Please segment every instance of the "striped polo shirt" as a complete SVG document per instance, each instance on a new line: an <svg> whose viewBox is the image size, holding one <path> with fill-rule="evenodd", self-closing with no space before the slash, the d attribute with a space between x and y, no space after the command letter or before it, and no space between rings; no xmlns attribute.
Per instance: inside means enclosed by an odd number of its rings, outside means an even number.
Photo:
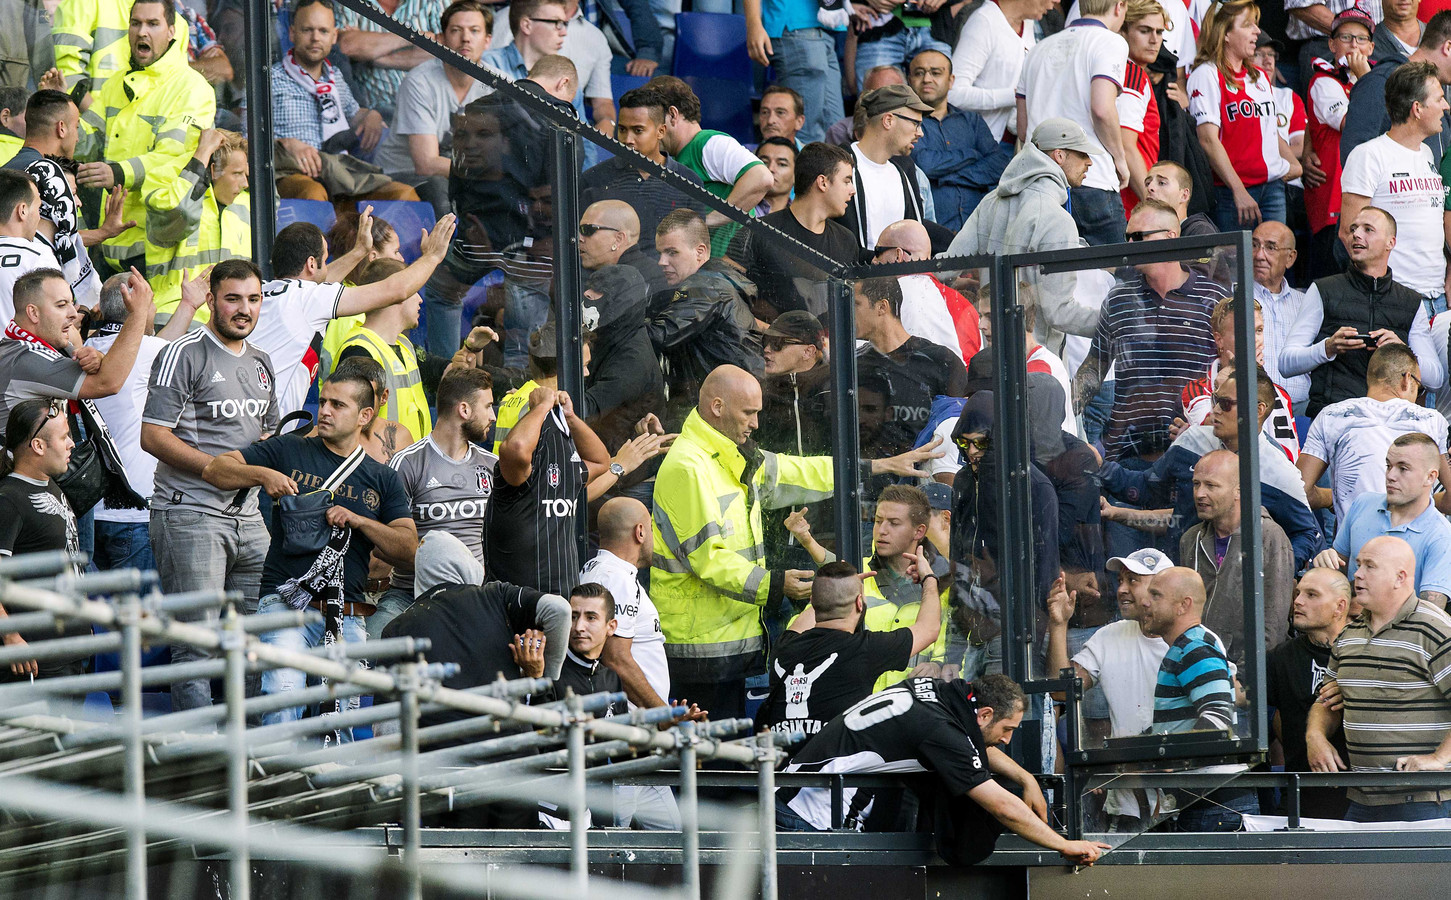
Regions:
<svg viewBox="0 0 1451 900"><path fill-rule="evenodd" d="M1412 595L1393 619L1376 632L1371 632L1368 614L1350 622L1333 645L1329 675L1339 683L1344 699L1344 728L1352 771L1395 771L1397 758L1432 753L1451 729L1451 615ZM1391 787L1383 788L1350 789L1350 800L1369 805L1451 799L1451 791L1420 791Z"/></svg>
<svg viewBox="0 0 1451 900"><path fill-rule="evenodd" d="M1228 729L1232 726L1234 693L1229 662L1202 624L1196 624L1180 635L1171 645L1159 667L1154 696L1153 733L1167 733L1209 729Z"/></svg>
<svg viewBox="0 0 1451 900"><path fill-rule="evenodd" d="M1209 323L1213 306L1228 293L1225 288L1192 271L1179 287L1159 297L1137 270L1125 269L1105 300L1089 355L1099 358L1101 371L1106 373L1111 362L1115 367L1113 411L1102 437L1105 460L1163 452L1171 442L1169 428L1175 418L1183 414L1181 392L1187 384L1200 378L1217 356Z"/></svg>

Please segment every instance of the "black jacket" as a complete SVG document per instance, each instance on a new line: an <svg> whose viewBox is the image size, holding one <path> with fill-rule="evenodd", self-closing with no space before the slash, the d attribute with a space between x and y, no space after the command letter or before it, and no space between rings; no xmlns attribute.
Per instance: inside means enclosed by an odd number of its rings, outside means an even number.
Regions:
<svg viewBox="0 0 1451 900"><path fill-rule="evenodd" d="M629 296L603 299L595 306L585 306L586 319L595 318L589 373L586 377L581 414L612 453L632 437L634 424L648 413L658 410L663 399L663 376L646 327L647 296L641 292Z"/></svg>
<svg viewBox="0 0 1451 900"><path fill-rule="evenodd" d="M622 684L617 674L598 660L586 660L570 650L566 653L560 676L554 683L554 699L562 700L570 690L580 697L601 692L623 692ZM618 701L596 715L610 717L627 714L628 707L625 701Z"/></svg>
<svg viewBox="0 0 1451 900"><path fill-rule="evenodd" d="M1341 327L1350 326L1363 333L1385 328L1392 330L1403 342L1408 342L1410 329L1422 304L1420 294L1393 281L1393 271L1379 278L1372 278L1352 267L1343 273L1314 281L1323 305L1323 321L1315 340L1323 341ZM1312 417L1329 404L1366 394L1366 372L1372 351L1368 348L1343 353L1316 367L1311 374L1311 385L1306 414Z"/></svg>
<svg viewBox="0 0 1451 900"><path fill-rule="evenodd" d="M697 403L700 384L711 371L720 365L736 365L760 377L764 367L760 338L753 332L754 319L749 306L754 287L744 276L709 263L674 287L653 297L647 322L650 339L660 359L668 391L667 412L672 415L667 428L679 427L689 409Z"/></svg>
<svg viewBox="0 0 1451 900"><path fill-rule="evenodd" d="M651 297L664 290L668 287L664 274L658 263L656 258L648 254L642 249L640 244L636 243L622 253L618 261L618 265L625 265L635 269L643 278L647 286L647 297Z"/></svg>

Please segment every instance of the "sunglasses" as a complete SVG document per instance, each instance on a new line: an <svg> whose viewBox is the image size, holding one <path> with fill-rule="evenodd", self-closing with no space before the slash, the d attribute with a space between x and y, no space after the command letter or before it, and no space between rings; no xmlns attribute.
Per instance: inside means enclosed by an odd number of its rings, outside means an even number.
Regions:
<svg viewBox="0 0 1451 900"><path fill-rule="evenodd" d="M590 223L581 223L579 226L579 233L582 237L589 238L602 231L622 233L622 229Z"/></svg>
<svg viewBox="0 0 1451 900"><path fill-rule="evenodd" d="M47 414L36 425L26 441L27 444L36 439L45 426L52 420L58 417L63 413L59 401L52 401L47 408Z"/></svg>
<svg viewBox="0 0 1451 900"><path fill-rule="evenodd" d="M991 446L991 437L985 437L970 439L964 436L960 436L954 439L954 442L959 449L963 451L974 449L985 452L989 450Z"/></svg>
<svg viewBox="0 0 1451 900"><path fill-rule="evenodd" d="M1219 410L1223 412L1227 412L1236 408L1237 402L1236 398L1215 396L1212 399L1213 405Z"/></svg>
<svg viewBox="0 0 1451 900"><path fill-rule="evenodd" d="M799 341L781 337L768 337L763 342L764 348L773 352L778 352L788 346L805 346L808 342Z"/></svg>
<svg viewBox="0 0 1451 900"><path fill-rule="evenodd" d="M1163 228L1151 230L1126 232L1125 236L1128 242L1140 242L1145 240L1150 236L1162 233L1173 233L1172 229Z"/></svg>

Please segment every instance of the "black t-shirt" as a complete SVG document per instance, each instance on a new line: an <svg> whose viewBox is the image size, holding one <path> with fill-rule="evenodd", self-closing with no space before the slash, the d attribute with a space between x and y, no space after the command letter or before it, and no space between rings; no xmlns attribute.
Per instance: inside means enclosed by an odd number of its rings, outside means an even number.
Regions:
<svg viewBox="0 0 1451 900"><path fill-rule="evenodd" d="M1308 715L1328 674L1332 647L1316 645L1303 634L1282 643L1269 652L1266 662L1267 703L1279 713L1281 742L1284 754L1286 772L1310 772L1306 739ZM1347 799L1344 789L1307 789L1302 789L1302 814L1319 818L1341 818L1346 807ZM1338 728L1330 742L1343 760L1349 760L1344 730Z"/></svg>
<svg viewBox="0 0 1451 900"><path fill-rule="evenodd" d="M753 311L760 318L769 321L787 310L805 310L824 320L827 308L826 277L822 271L789 251L780 241L750 236L744 243L740 260L749 278L757 285L758 295ZM823 233L818 235L805 228L788 208L763 217L762 221L841 264L850 265L858 261L862 251L854 234L835 220L827 220Z"/></svg>
<svg viewBox="0 0 1451 900"><path fill-rule="evenodd" d="M875 682L881 674L907 667L912 648L912 633L907 627L887 632L856 631L846 632L836 629L817 627L801 633L786 631L778 641L770 666L770 691L757 716L756 728L769 727L786 734L800 729L809 737L820 732L825 724L871 693Z"/></svg>
<svg viewBox="0 0 1451 900"><path fill-rule="evenodd" d="M861 773L899 773L934 772L949 797L961 797L991 777L986 754L987 746L976 721L977 702L968 682L945 682L932 678L912 678L865 698L829 723L797 752L786 772ZM782 789L780 797L797 814L820 830L831 828L830 789L823 788ZM872 809L874 799L870 790L847 787L843 794L843 827L861 830Z"/></svg>
<svg viewBox="0 0 1451 900"><path fill-rule="evenodd" d="M73 554L79 552L78 534L74 515L68 502L53 479L43 484L13 473L0 480L0 556L7 557L20 554L62 550ZM54 629L44 629L41 633L21 632L21 636L29 642L51 638L84 636L91 633L90 624L72 621L59 632ZM39 662L41 678L82 673L75 665L77 658L44 660ZM5 676L9 676L9 666L1 667ZM13 679L0 676L0 681Z"/></svg>
<svg viewBox="0 0 1451 900"><path fill-rule="evenodd" d="M867 424L863 424L862 444L864 453L873 457L894 455L911 449L918 433L929 420L933 398L939 395L962 397L967 393L967 370L955 353L947 348L916 336L911 336L889 354L884 354L868 343L857 352L859 373L863 387L885 392L883 413L884 421L870 433Z"/></svg>
<svg viewBox="0 0 1451 900"><path fill-rule="evenodd" d="M623 691L622 683L616 673L599 660L588 660L578 655L571 649L566 651L560 676L554 683L554 695L556 700L563 700L569 691L580 697L601 692L619 693ZM628 714L628 702L621 700L612 704L599 714L606 717L621 716Z"/></svg>
<svg viewBox="0 0 1451 900"><path fill-rule="evenodd" d="M287 434L254 443L241 451L246 464L269 468L287 475L297 482L300 494L315 491L343 463L344 458L328 449L321 438ZM411 517L409 499L398 473L365 455L361 463L334 491L334 502L361 516L387 523ZM306 574L315 561L315 555L286 554L282 548L282 529L277 520L279 504L273 503L272 541L266 557L261 583L262 596L275 592L283 582ZM343 600L347 602L362 600L365 594L370 554L374 545L360 530L353 529L344 565Z"/></svg>
<svg viewBox="0 0 1451 900"><path fill-rule="evenodd" d="M500 476L486 514L486 572L489 579L524 585L567 596L575 585L580 568L574 518L584 498L588 477L586 468L577 451L563 413L556 406L545 419L533 456L531 474L521 486L511 485Z"/></svg>

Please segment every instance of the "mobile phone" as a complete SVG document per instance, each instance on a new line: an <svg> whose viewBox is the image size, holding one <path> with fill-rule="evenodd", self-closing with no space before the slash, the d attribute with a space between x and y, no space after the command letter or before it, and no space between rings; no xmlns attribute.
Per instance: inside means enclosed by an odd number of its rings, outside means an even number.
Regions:
<svg viewBox="0 0 1451 900"><path fill-rule="evenodd" d="M1369 345L1375 345L1378 339L1369 333L1357 333L1352 337Z"/></svg>

